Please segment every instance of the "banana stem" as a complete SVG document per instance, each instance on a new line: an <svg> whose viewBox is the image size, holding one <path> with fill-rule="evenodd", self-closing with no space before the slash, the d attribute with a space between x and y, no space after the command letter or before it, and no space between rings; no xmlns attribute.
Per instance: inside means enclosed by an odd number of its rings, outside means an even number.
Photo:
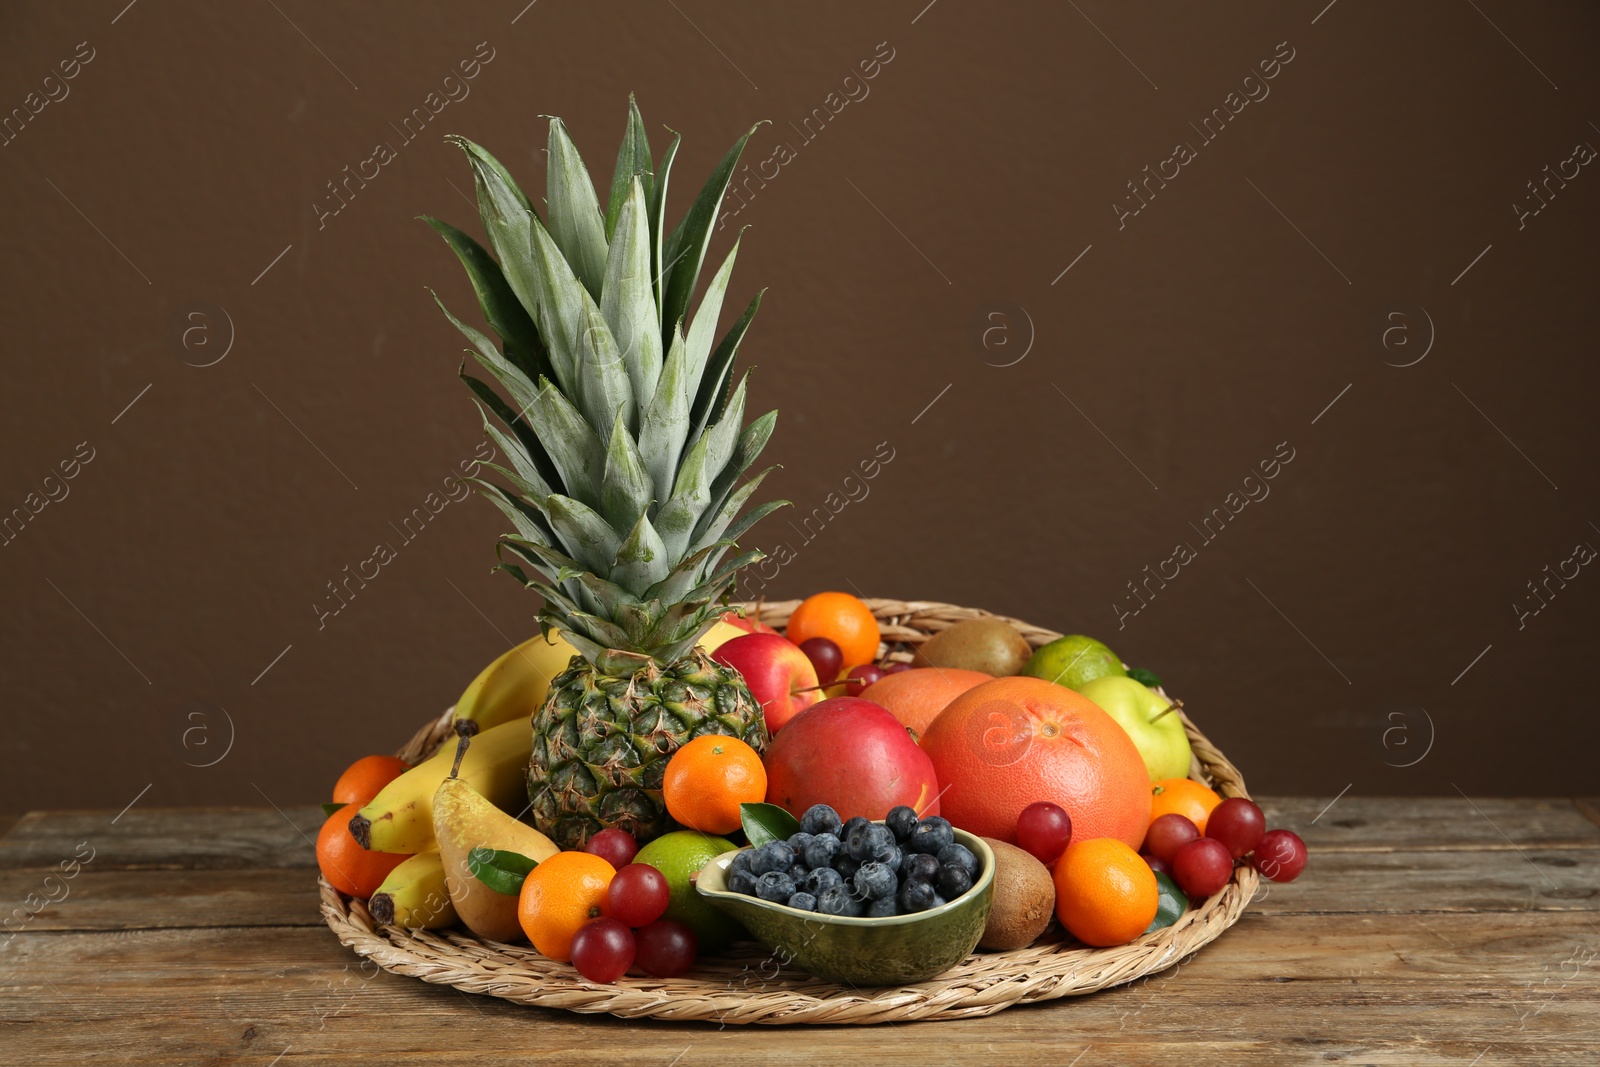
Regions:
<svg viewBox="0 0 1600 1067"><path fill-rule="evenodd" d="M470 724L474 729L469 730L465 728L469 723L463 723L457 724L457 730L459 737L458 746L451 772L449 777L455 780L459 775L459 770L469 746L471 738L476 731L476 723Z"/></svg>

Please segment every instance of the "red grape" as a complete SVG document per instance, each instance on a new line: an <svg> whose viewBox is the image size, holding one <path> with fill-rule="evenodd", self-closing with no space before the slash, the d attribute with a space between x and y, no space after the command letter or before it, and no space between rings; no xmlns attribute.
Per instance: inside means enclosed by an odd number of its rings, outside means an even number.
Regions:
<svg viewBox="0 0 1600 1067"><path fill-rule="evenodd" d="M913 669L912 663L897 661L887 661L880 665L885 676Z"/></svg>
<svg viewBox="0 0 1600 1067"><path fill-rule="evenodd" d="M1052 864L1065 850L1071 840L1072 822L1069 813L1054 803L1042 801L1028 805L1019 815L1016 829L1017 845L1047 865Z"/></svg>
<svg viewBox="0 0 1600 1067"><path fill-rule="evenodd" d="M815 668L820 684L826 685L836 679L843 666L843 654L838 645L827 637L812 637L800 643L798 647L804 652Z"/></svg>
<svg viewBox="0 0 1600 1067"><path fill-rule="evenodd" d="M1307 851L1303 841L1298 835L1288 830L1276 829L1265 832L1254 850L1253 863L1257 870L1270 880L1282 883L1292 882L1303 870L1307 862Z"/></svg>
<svg viewBox="0 0 1600 1067"><path fill-rule="evenodd" d="M1250 800L1234 797L1225 800L1214 808L1209 817L1205 836L1220 842L1228 848L1233 858L1241 858L1255 849L1265 830L1265 819L1261 809Z"/></svg>
<svg viewBox="0 0 1600 1067"><path fill-rule="evenodd" d="M1227 847L1216 839L1206 837L1193 840L1179 848L1172 861L1173 878L1186 895L1195 900L1211 896L1228 883L1233 871L1233 859Z"/></svg>
<svg viewBox="0 0 1600 1067"><path fill-rule="evenodd" d="M1192 840L1198 839L1201 835L1194 823L1184 815L1173 813L1165 813L1151 822L1142 849L1169 864L1178 849Z"/></svg>
<svg viewBox="0 0 1600 1067"><path fill-rule="evenodd" d="M599 917L589 921L579 928L573 939L571 949L573 966L588 980L599 983L613 983L626 972L635 961L636 947L633 932L619 920L609 917Z"/></svg>
<svg viewBox="0 0 1600 1067"><path fill-rule="evenodd" d="M1144 860L1154 873L1165 873L1170 877L1172 874L1171 864L1147 852L1140 852L1140 858Z"/></svg>
<svg viewBox="0 0 1600 1067"><path fill-rule="evenodd" d="M852 668L848 676L846 688L846 694L850 696L859 696L869 686L882 679L884 675L883 670L874 664L864 664Z"/></svg>
<svg viewBox="0 0 1600 1067"><path fill-rule="evenodd" d="M596 833L584 847L584 851L606 860L613 868L618 870L631 863L638 850L638 844L631 834L621 829L607 828Z"/></svg>
<svg viewBox="0 0 1600 1067"><path fill-rule="evenodd" d="M697 940L692 928L676 920L661 919L640 928L634 935L637 947L635 961L640 969L647 975L658 978L667 978L681 975L691 967L697 955Z"/></svg>
<svg viewBox="0 0 1600 1067"><path fill-rule="evenodd" d="M608 891L608 902L611 916L634 928L645 926L660 918L670 903L670 888L666 877L654 867L644 863L630 863L620 868L611 880Z"/></svg>

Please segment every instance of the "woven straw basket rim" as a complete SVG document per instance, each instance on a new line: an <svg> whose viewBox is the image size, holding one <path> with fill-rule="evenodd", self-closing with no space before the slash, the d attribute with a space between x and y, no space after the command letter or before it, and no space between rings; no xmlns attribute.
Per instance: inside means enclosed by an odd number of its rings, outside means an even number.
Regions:
<svg viewBox="0 0 1600 1067"><path fill-rule="evenodd" d="M1087 949L1068 938L1053 925L1041 941L1018 951L975 954L931 981L897 988L849 988L781 967L759 944L741 943L724 955L702 958L689 974L673 979L625 978L610 986L588 982L569 965L550 960L529 947L485 941L459 931L408 931L375 923L361 900L346 898L321 879L321 914L343 944L389 971L529 1005L625 1017L738 1024L861 1024L982 1017L1015 1005L1090 993L1166 969L1217 938L1240 917L1258 887L1258 873L1243 865L1225 888L1166 928L1111 949ZM959 621L981 617L1005 618L1036 648L1062 635L1025 622L981 610L934 602L867 599L879 621L890 658L908 659L907 649ZM1224 796L1249 796L1238 771L1180 710L1194 753L1190 777L1206 782ZM421 729L398 754L412 762L432 752L451 731L451 711ZM744 605L763 622L782 628L799 600Z"/></svg>

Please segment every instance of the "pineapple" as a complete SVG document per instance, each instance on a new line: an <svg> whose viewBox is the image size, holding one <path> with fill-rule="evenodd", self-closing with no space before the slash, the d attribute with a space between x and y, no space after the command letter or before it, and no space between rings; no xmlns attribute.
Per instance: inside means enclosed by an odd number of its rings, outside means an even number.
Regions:
<svg viewBox="0 0 1600 1067"><path fill-rule="evenodd" d="M690 322L689 307L721 201L753 126L724 157L677 228L664 233L666 191L678 136L654 163L641 115L631 98L628 123L604 210L561 119L549 120L545 219L490 153L462 138L451 138L467 154L492 255L468 235L436 219L426 218L458 254L500 346L441 307L471 343L470 353L504 392L460 370L507 465L489 465L505 484L478 479L476 488L498 506L514 529L498 542L499 567L544 598L538 617L542 632L559 631L578 651L534 714L529 789L534 824L564 848L581 848L600 828L620 827L644 842L670 828L660 791L667 759L684 742L704 734L736 735L760 751L768 741L762 711L738 673L713 661L695 644L724 611L738 571L761 557L757 550L738 553L736 539L785 501L767 502L739 515L771 467L743 480L774 430L775 410L744 424L747 376L731 388L733 359L762 298L759 292L718 344L712 344L739 242L712 277Z"/></svg>

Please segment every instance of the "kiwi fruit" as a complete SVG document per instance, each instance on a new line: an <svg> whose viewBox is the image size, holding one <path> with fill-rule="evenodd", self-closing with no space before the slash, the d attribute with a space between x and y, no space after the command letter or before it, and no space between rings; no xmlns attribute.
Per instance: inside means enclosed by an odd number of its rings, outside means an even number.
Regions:
<svg viewBox="0 0 1600 1067"><path fill-rule="evenodd" d="M1036 857L1016 846L990 838L983 838L995 856L995 868L993 902L988 922L979 943L980 948L991 951L1010 951L1030 946L1049 925L1055 911L1055 889L1051 873Z"/></svg>
<svg viewBox="0 0 1600 1067"><path fill-rule="evenodd" d="M938 667L980 671L997 677L1018 675L1033 653L1028 643L1013 627L998 618L976 618L960 622L933 636L915 652L914 667Z"/></svg>

